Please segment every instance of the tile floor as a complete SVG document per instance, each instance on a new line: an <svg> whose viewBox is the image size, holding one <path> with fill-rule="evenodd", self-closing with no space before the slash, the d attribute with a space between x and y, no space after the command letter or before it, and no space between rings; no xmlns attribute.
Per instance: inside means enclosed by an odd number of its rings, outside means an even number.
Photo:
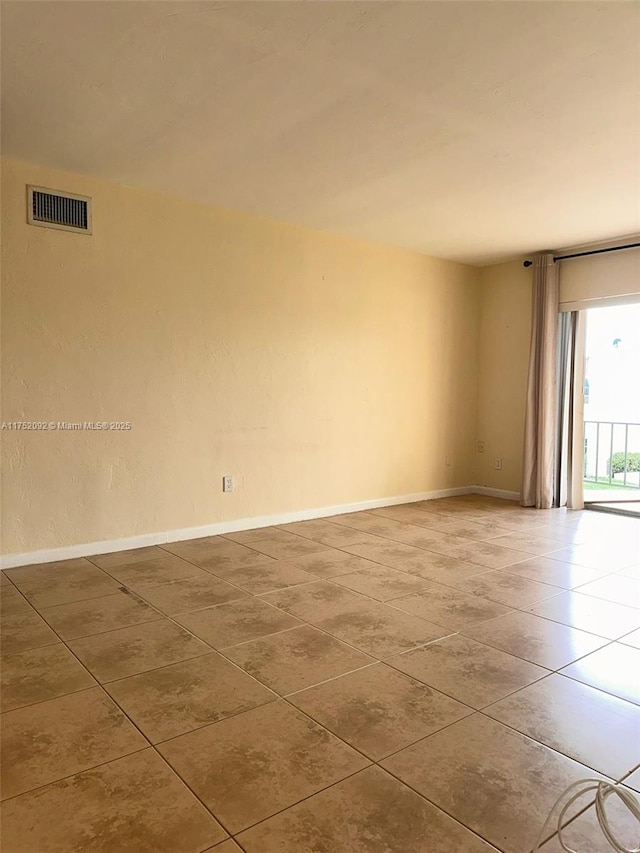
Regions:
<svg viewBox="0 0 640 853"><path fill-rule="evenodd" d="M575 780L597 774L640 790L640 520L589 512L523 510L512 502L467 495L40 566L11 569L1 574L2 634L2 841L7 853L385 853L528 853L557 794ZM567 829L567 839L588 853L604 851L589 801ZM637 844L637 829L624 813L615 816L623 838ZM544 853L562 849L553 836L543 846Z"/></svg>

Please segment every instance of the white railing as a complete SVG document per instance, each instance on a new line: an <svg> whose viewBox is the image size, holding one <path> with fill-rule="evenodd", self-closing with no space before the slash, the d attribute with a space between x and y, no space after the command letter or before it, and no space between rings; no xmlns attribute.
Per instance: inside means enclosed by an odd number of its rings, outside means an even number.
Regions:
<svg viewBox="0 0 640 853"><path fill-rule="evenodd" d="M585 446L584 451L584 483L601 484L605 487L617 487L621 489L640 489L640 423L630 423L603 421L584 421Z"/></svg>

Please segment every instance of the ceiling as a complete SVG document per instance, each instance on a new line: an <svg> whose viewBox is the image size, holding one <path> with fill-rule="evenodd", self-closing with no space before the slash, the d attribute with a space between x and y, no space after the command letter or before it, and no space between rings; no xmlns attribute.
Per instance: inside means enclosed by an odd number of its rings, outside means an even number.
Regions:
<svg viewBox="0 0 640 853"><path fill-rule="evenodd" d="M640 230L640 5L634 2L331 2L242 2L136 2L34 2L7 0L2 3L3 151L8 156L285 221L480 265L543 249L607 239Z"/></svg>

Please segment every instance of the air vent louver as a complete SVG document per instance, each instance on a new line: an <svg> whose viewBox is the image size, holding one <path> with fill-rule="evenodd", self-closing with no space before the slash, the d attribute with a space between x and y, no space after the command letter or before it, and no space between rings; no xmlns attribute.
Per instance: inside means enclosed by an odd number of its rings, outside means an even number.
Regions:
<svg viewBox="0 0 640 853"><path fill-rule="evenodd" d="M50 190L38 187L28 186L28 220L29 224L70 231L80 233L91 234L91 199L63 192Z"/></svg>

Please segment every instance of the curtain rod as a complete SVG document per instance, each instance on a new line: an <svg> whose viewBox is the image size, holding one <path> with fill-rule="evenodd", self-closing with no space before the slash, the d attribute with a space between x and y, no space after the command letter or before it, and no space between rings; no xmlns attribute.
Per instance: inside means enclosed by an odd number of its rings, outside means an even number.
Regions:
<svg viewBox="0 0 640 853"><path fill-rule="evenodd" d="M569 259L586 256L623 250L640 247L640 242L623 245L614 247L592 250L554 257L554 262ZM523 264L524 267L530 267L534 262L530 260L526 260Z"/></svg>

